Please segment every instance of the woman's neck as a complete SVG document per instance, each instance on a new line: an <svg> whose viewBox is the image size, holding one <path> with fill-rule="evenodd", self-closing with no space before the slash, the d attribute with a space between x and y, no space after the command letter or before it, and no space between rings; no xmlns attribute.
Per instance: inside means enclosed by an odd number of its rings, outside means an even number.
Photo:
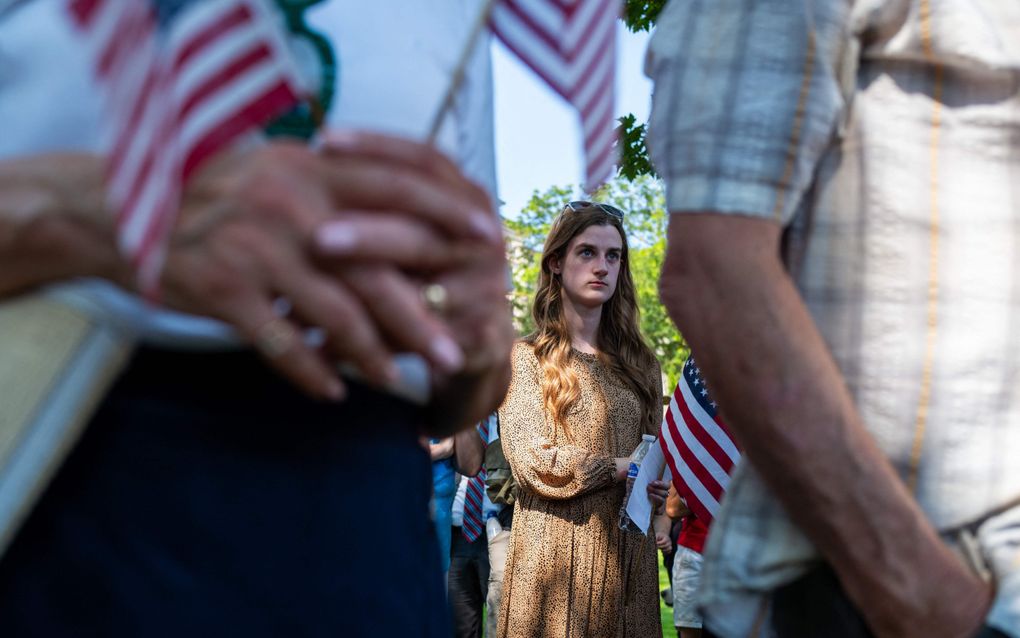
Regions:
<svg viewBox="0 0 1020 638"><path fill-rule="evenodd" d="M601 318L602 306L593 307L578 306L570 302L566 297L563 304L564 317L571 336L572 346L579 351L591 354L598 354L597 336Z"/></svg>

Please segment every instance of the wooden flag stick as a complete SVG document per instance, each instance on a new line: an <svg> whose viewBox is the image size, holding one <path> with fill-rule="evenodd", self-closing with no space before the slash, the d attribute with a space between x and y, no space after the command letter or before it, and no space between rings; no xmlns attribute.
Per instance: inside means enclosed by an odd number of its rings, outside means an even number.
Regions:
<svg viewBox="0 0 1020 638"><path fill-rule="evenodd" d="M427 141L430 145L434 143L447 114L453 105L456 93L463 81L467 65L480 35L485 28L488 18L493 6L497 0L484 0L480 11L477 16L452 76L447 90L432 121Z"/></svg>

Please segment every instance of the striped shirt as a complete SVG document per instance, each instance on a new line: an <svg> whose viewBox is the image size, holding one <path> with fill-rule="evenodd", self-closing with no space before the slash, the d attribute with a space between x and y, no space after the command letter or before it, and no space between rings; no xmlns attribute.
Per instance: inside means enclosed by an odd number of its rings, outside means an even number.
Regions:
<svg viewBox="0 0 1020 638"><path fill-rule="evenodd" d="M771 219L785 228L784 258L853 395L866 425L938 530L945 530L978 518L1020 493L1020 208L1020 4L979 0L803 1L693 0L669 3L661 15L645 63L656 87L649 134L653 162L666 183L668 208L674 213L707 211ZM794 528L751 466L740 463L707 546L701 596L708 608L773 588L800 575L817 557L812 545ZM1020 534L979 534L997 579L998 599L989 620L1020 637Z"/></svg>

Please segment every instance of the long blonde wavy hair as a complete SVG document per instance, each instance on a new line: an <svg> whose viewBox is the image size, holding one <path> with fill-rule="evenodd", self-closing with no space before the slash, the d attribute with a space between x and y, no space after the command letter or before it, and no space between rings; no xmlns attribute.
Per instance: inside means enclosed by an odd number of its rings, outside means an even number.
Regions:
<svg viewBox="0 0 1020 638"><path fill-rule="evenodd" d="M536 329L524 339L532 345L543 373L542 386L544 408L553 419L554 439L562 432L568 441L574 440L565 417L581 397L578 377L568 364L571 356L572 340L563 310L563 294L560 276L552 272L551 263L554 258L562 261L571 240L592 225L611 225L619 231L622 241L620 268L615 294L603 305L596 343L600 358L637 396L642 407L642 431L654 434L661 416L661 388L650 380L648 369L656 359L640 333L636 292L629 266L629 252L626 235L621 219L607 213L596 205L575 205L565 208L554 222L543 248L539 280L532 311Z"/></svg>

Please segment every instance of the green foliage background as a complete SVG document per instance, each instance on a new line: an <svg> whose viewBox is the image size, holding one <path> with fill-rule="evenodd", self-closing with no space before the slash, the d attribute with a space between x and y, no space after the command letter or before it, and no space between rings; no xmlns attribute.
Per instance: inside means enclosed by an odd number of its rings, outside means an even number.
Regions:
<svg viewBox="0 0 1020 638"><path fill-rule="evenodd" d="M689 350L659 300L657 284L665 252L667 215L661 184L651 176L643 175L630 180L617 177L596 194L595 200L609 203L627 212L624 222L630 249L630 265L637 292L642 332L658 358L671 388L676 381ZM577 190L572 187L554 186L542 191L535 191L516 219L508 219L505 223L509 233L508 245L513 283L511 302L516 329L522 335L532 332L534 325L530 312L538 277L542 247L552 222Z"/></svg>
<svg viewBox="0 0 1020 638"><path fill-rule="evenodd" d="M647 175L656 176L655 171L649 159L646 143L646 124L637 122L634 114L629 114L618 119L619 124L617 131L619 142L618 147L620 162L618 174L628 179L633 180L640 176ZM625 0L623 20L630 31L635 32L652 30L667 0Z"/></svg>
<svg viewBox="0 0 1020 638"><path fill-rule="evenodd" d="M629 29L633 32L650 30L654 25L667 0L626 0L624 4L624 12L623 19Z"/></svg>

